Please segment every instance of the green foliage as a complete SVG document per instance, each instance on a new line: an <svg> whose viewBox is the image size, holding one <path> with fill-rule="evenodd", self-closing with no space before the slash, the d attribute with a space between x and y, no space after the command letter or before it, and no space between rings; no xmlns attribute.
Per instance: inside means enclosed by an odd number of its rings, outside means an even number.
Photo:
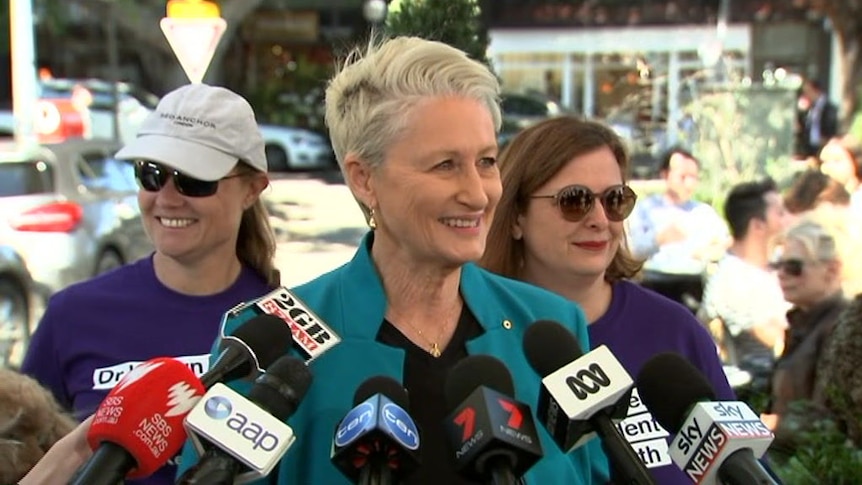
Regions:
<svg viewBox="0 0 862 485"><path fill-rule="evenodd" d="M798 449L789 457L771 455L774 470L785 483L797 485L817 485L821 484L840 485L857 484L862 476L862 449L855 447L837 427L832 420L825 419L814 422L811 426L811 430L801 433Z"/></svg>
<svg viewBox="0 0 862 485"><path fill-rule="evenodd" d="M248 96L260 123L268 123L306 128L324 132L324 95L323 91L326 81L331 76L331 66L313 63L303 56L289 63L285 67L259 83L257 88Z"/></svg>
<svg viewBox="0 0 862 485"><path fill-rule="evenodd" d="M387 35L392 36L416 36L432 40L437 40L458 48L464 51L473 59L489 64L486 54L489 42L487 30L483 26L480 18L481 12L478 0L401 0L399 10L388 15L386 22Z"/></svg>
<svg viewBox="0 0 862 485"><path fill-rule="evenodd" d="M683 142L691 145L701 162L701 180L696 197L700 200L712 204L720 213L725 196L733 185L765 176L770 176L780 183L789 177L794 170L789 159L792 149L792 126L795 102L793 92L786 89L770 89L757 86L737 85L726 89L700 93L683 110L691 116L694 128L681 134Z"/></svg>

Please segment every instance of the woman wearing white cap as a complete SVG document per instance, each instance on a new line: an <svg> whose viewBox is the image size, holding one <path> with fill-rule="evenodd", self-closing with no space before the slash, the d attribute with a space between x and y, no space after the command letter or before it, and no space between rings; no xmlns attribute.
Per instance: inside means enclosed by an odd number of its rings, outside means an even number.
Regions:
<svg viewBox="0 0 862 485"><path fill-rule="evenodd" d="M192 83L167 94L143 124L136 139L119 151L116 158L133 160L140 188L138 199L144 225L156 251L151 256L60 291L52 297L33 338L22 369L52 391L56 398L80 420L92 414L116 382L135 364L161 355L179 358L200 374L208 369L210 347L217 335L223 313L240 302L258 297L280 284L273 263L275 244L260 194L268 184L264 146L251 106L243 98L227 89ZM168 465L149 478L132 483L173 483L176 466Z"/></svg>

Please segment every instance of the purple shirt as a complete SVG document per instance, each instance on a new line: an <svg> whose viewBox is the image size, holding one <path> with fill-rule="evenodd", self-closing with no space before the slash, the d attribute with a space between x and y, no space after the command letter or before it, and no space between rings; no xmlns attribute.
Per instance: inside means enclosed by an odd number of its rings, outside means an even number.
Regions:
<svg viewBox="0 0 862 485"><path fill-rule="evenodd" d="M155 357L166 356L175 357L189 365L199 377L208 370L210 348L217 337L223 313L240 302L258 297L270 290L265 281L252 270L244 267L236 281L222 293L205 296L191 296L178 293L166 287L156 278L151 256L90 280L73 285L53 295L33 337L21 371L32 376L53 393L62 406L72 411L78 420L82 420L94 412L108 392L133 365ZM174 483L176 467L172 462L148 478L127 483L154 485Z"/></svg>
<svg viewBox="0 0 862 485"><path fill-rule="evenodd" d="M725 376L712 337L687 308L663 296L628 281L614 283L611 303L606 313L588 327L592 347L606 344L632 377L636 377L645 363L656 354L664 352L676 352L687 358L709 380L719 400L736 400L735 396ZM634 388L628 417L619 424L618 428L650 471L656 482L663 485L670 484L691 485L691 480L671 461L668 451L669 433L659 426L638 398L638 390Z"/></svg>

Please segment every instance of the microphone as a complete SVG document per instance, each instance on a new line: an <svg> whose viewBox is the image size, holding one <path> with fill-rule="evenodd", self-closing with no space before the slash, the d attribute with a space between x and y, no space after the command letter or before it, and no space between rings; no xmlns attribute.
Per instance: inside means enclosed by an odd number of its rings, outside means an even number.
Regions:
<svg viewBox="0 0 862 485"><path fill-rule="evenodd" d="M246 378L254 378L284 354L290 344L292 337L290 327L283 321L275 316L263 314L255 316L237 328L234 333L221 337L218 356L212 366L200 379L206 389L210 389L215 384L219 382L226 382Z"/></svg>
<svg viewBox="0 0 862 485"><path fill-rule="evenodd" d="M354 406L337 425L331 448L331 461L351 482L362 484L387 484L400 482L416 470L419 464L419 453L420 439L417 427L408 413L408 396L406 390L394 379L384 376L375 376L364 381L357 389L354 396Z"/></svg>
<svg viewBox="0 0 862 485"><path fill-rule="evenodd" d="M445 430L454 451L457 471L467 479L495 484L515 484L544 455L530 409L526 404L513 400L514 388L511 376L503 363L490 355L471 355L457 363L448 373L444 391L447 408L453 410L444 421Z"/></svg>
<svg viewBox="0 0 862 485"><path fill-rule="evenodd" d="M224 484L245 483L265 477L269 474L295 440L295 436L291 428L284 423L295 411L311 385L312 374L303 361L290 355L283 355L255 380L247 399L223 384L215 384L186 418L184 424L199 454L203 451L201 459L178 479L177 484ZM203 443L199 437L204 437L208 444Z"/></svg>
<svg viewBox="0 0 862 485"><path fill-rule="evenodd" d="M341 341L340 337L326 324L303 302L285 287L281 287L256 299L238 304L224 314L221 327L221 337L226 339L225 329L236 322L241 323L260 315L271 315L279 319L289 327L293 338L292 343L293 349L300 354L307 363L318 357L336 345Z"/></svg>
<svg viewBox="0 0 862 485"><path fill-rule="evenodd" d="M704 376L681 355L673 353L664 353L655 356L646 363L637 377L637 385L642 400L660 425L675 435L670 445L669 453L672 460L694 483L706 485L764 485L776 483L757 460L766 452L774 437L771 431L745 403L740 401L717 402L714 390Z"/></svg>
<svg viewBox="0 0 862 485"><path fill-rule="evenodd" d="M126 478L139 478L151 475L179 452L186 438L181 421L197 403L204 391L202 384L190 369L183 363L171 358L156 358L140 364L122 378L101 403L95 414L87 435L87 440L94 453L71 480L70 485L114 485Z"/></svg>
<svg viewBox="0 0 862 485"><path fill-rule="evenodd" d="M603 448L610 459L612 471L619 476L617 481L630 484L654 484L654 480L630 445L619 432L614 421L622 420L627 414L633 382L631 377L606 346L602 345L586 354L582 352L576 337L558 322L541 320L529 325L524 336L523 346L526 357L533 369L543 377L539 395L537 414L561 450L568 451L586 442L596 433L601 439Z"/></svg>

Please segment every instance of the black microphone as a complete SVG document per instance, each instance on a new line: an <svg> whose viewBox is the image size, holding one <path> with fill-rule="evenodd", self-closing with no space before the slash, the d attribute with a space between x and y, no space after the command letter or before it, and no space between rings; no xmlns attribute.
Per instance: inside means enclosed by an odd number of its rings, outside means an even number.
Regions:
<svg viewBox="0 0 862 485"><path fill-rule="evenodd" d="M406 390L394 379L384 376L375 376L364 381L357 389L354 396L354 406L337 425L332 444L331 461L352 483L380 485L400 482L414 472L419 464L419 432L408 412L408 396Z"/></svg>
<svg viewBox="0 0 862 485"><path fill-rule="evenodd" d="M503 363L490 355L471 355L457 363L448 373L445 385L445 396L447 408L453 410L444 421L446 433L454 451L457 471L467 479L495 484L520 484L520 479L543 455L540 441L529 406L513 399L514 387L510 373Z"/></svg>
<svg viewBox="0 0 862 485"><path fill-rule="evenodd" d="M200 485L233 484L235 480L244 482L267 476L295 439L292 430L283 423L293 414L312 383L312 374L303 361L290 355L283 355L256 379L250 390L247 401L229 397L225 400L221 383L213 387L201 400L196 408L187 416L185 424L190 434L203 436L206 442L203 446L206 450L196 464L184 472L176 483L186 485ZM242 416L244 431L235 429L230 423L231 415ZM269 418L277 420L282 426L265 426ZM244 469L251 470L240 475ZM254 432L255 438L249 438Z"/></svg>
<svg viewBox="0 0 862 485"><path fill-rule="evenodd" d="M768 485L776 483L757 459L765 453L773 439L773 434L754 411L741 401L717 402L714 390L703 374L682 356L675 353L664 353L651 358L636 376L641 399L660 425L675 435L670 445L669 453L674 463L695 483L706 485Z"/></svg>
<svg viewBox="0 0 862 485"><path fill-rule="evenodd" d="M602 345L584 355L575 336L559 323L542 319L530 325L525 332L523 344L525 354L530 364L539 375L543 376L540 392L537 413L546 428L563 451L568 451L586 441L593 431L597 433L609 458L614 482L630 484L655 484L654 480L630 445L622 436L613 421L626 417L633 382L630 376L606 346Z"/></svg>
<svg viewBox="0 0 862 485"><path fill-rule="evenodd" d="M216 383L245 378L254 378L264 369L271 365L291 347L293 338L290 327L282 319L266 314L261 314L255 316L238 327L233 334L223 337L220 343L219 354L214 364L210 368L200 379L207 390Z"/></svg>

